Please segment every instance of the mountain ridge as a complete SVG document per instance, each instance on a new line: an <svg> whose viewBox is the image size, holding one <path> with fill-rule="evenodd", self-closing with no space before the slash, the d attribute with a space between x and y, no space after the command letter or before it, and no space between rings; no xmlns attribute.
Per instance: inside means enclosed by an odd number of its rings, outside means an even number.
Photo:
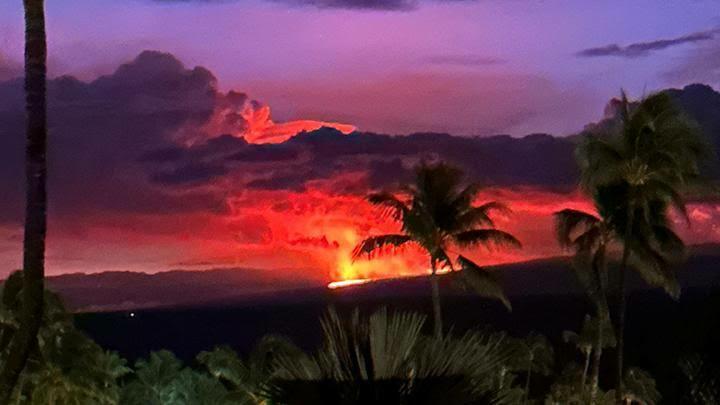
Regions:
<svg viewBox="0 0 720 405"><path fill-rule="evenodd" d="M112 272L88 274L77 273L48 277L47 286L60 295L70 310L77 312L122 311L153 308L195 307L234 305L249 305L325 300L330 296L343 301L376 300L391 296L424 297L429 287L425 276L381 279L362 285L331 290L319 279L294 278L291 273L273 275L273 270L227 268L195 271L177 270L156 273ZM508 297L551 295L578 295L583 293L574 276L567 257L560 256L487 267L500 273ZM693 252L678 274L683 288L707 288L720 285L720 273L714 269L714 263L720 262L720 245L710 244L693 247ZM469 294L454 289L449 279L441 279L445 294L460 295ZM648 289L640 280L633 276L629 285L634 289Z"/></svg>

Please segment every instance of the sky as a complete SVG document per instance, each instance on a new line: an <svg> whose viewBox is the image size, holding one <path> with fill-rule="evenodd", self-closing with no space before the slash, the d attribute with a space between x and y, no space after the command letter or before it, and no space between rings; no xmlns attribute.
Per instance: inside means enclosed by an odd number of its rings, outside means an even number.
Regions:
<svg viewBox="0 0 720 405"><path fill-rule="evenodd" d="M502 145L482 143L489 135L506 134L516 138L537 132L561 136L577 133L588 123L602 119L605 104L623 88L633 96L699 81L720 88L720 9L716 1L694 1L366 0L66 0L46 2L49 51L51 138L49 273L116 270L159 271L175 268L256 267L296 272L300 278L336 279L423 272L425 267L417 251L372 262L351 263L348 252L362 237L396 228L362 201L365 193L408 179L409 168L427 153L462 164L489 186L480 199L501 199L515 207L515 214L498 222L526 240L524 251L476 253L485 264L559 254L551 239L551 214L559 205L592 208L576 190L566 142L537 138L522 143L503 138ZM21 190L22 103L20 82L23 31L21 2L0 2L0 130L4 191ZM0 215L0 276L20 265L20 192ZM696 217L706 222L686 234L693 241L720 241L714 221L720 210L708 205L695 207ZM398 141L388 137L357 136L341 140L354 130L402 136L418 132L448 133L465 138L447 140L439 136ZM513 164L487 153L485 163L474 162L479 158L456 152L452 148L522 155L523 164ZM325 125L339 129L311 139L294 134ZM529 146L550 155L551 163L524 153Z"/></svg>
<svg viewBox="0 0 720 405"><path fill-rule="evenodd" d="M720 27L717 2L696 0L667 2L649 1L604 1L388 0L244 0L240 1L176 0L68 0L47 3L51 72L89 79L109 73L147 48L172 53L189 66L202 65L217 75L221 89L239 89L272 106L274 115L282 120L310 118L351 122L363 130L397 133L432 130L477 135L499 132L521 135L530 132L572 133L594 118L607 99L624 87L633 94L680 83L683 78L673 77L673 72L702 47L716 41L705 37L642 52L590 57L578 55L586 49L616 45L621 47L661 40L673 40L697 33L709 33ZM20 61L22 54L22 9L17 1L0 4L0 41L5 59Z"/></svg>

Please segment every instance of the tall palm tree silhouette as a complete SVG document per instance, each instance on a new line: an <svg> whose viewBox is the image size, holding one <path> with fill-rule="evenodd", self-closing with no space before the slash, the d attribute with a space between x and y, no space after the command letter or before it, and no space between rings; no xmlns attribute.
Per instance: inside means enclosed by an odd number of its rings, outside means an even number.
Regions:
<svg viewBox="0 0 720 405"><path fill-rule="evenodd" d="M367 199L370 203L384 207L393 219L402 223L402 233L373 236L362 241L355 249L353 255L355 259L363 255L371 256L375 253L413 243L418 246L428 254L430 260L432 297L435 337L442 336L442 315L437 271L445 267L455 271L456 263L461 268L468 283L482 294L500 299L509 307L509 303L495 277L461 254L454 260L450 257L452 248L467 248L480 245L489 246L509 246L520 247L520 242L511 234L495 229L491 215L493 211L508 211L505 206L497 202L489 202L479 206L472 205L481 187L476 184L463 185L463 173L458 169L444 163L431 164L423 163L416 170L415 183L404 189L408 199L388 193L370 194Z"/></svg>
<svg viewBox="0 0 720 405"><path fill-rule="evenodd" d="M652 94L638 103L630 103L623 92L619 105L619 121L609 134L589 136L578 151L584 188L593 198L599 215L622 244L622 255L618 276L618 284L616 325L618 342L616 380L616 397L619 402L622 398L624 338L626 304L625 275L629 267L635 268L648 284L664 288L672 296L679 295L679 288L672 265L683 255L684 243L673 230L669 210L673 207L688 220L682 195L684 187L699 177L698 163L707 149L698 134L696 126L686 120L666 93Z"/></svg>
<svg viewBox="0 0 720 405"><path fill-rule="evenodd" d="M559 244L565 249L572 249L575 254L573 267L578 279L585 289L595 309L595 318L586 318L581 336L592 339L591 350L593 357L593 367L591 372L590 395L591 404L595 403L599 382L599 371L603 348L615 345L615 338L610 339L607 335L613 333L610 323L608 300L608 292L607 256L609 247L613 240L613 234L610 225L602 219L592 214L577 210L569 209L564 209L554 214L556 234ZM583 373L583 388L585 378ZM585 360L589 360L589 353Z"/></svg>
<svg viewBox="0 0 720 405"><path fill-rule="evenodd" d="M26 199L23 271L23 296L20 328L11 343L9 354L0 372L0 404L7 403L36 339L42 321L44 285L44 264L46 225L46 142L47 134L46 111L46 66L47 52L44 10L44 0L24 0L25 24L25 81L26 103Z"/></svg>

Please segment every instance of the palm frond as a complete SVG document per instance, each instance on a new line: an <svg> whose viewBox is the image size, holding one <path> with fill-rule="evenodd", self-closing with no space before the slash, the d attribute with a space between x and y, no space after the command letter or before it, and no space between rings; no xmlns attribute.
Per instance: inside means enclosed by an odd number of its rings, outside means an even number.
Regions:
<svg viewBox="0 0 720 405"><path fill-rule="evenodd" d="M437 249L432 255L437 262L442 264L446 267L450 269L450 271L455 271L455 267L450 257L445 249Z"/></svg>
<svg viewBox="0 0 720 405"><path fill-rule="evenodd" d="M360 316L357 310L348 317L340 317L332 308L323 319L324 343L316 355L278 361L278 371L268 393L270 398L281 403L297 404L314 403L341 403L351 398L352 403L375 403L379 400L390 403L435 404L444 400L450 403L513 404L507 391L498 391L492 384L492 375L505 359L505 352L501 350L502 337L471 331L460 337L449 335L439 338L423 336L421 332L425 319L425 315L403 312L390 313L383 308L367 318Z"/></svg>
<svg viewBox="0 0 720 405"><path fill-rule="evenodd" d="M495 201L491 201L476 207L471 207L459 215L458 222L466 229L468 229L479 225L482 226L494 227L495 224L491 216L491 212L498 212L506 215L512 212L506 205Z"/></svg>
<svg viewBox="0 0 720 405"><path fill-rule="evenodd" d="M665 256L646 241L641 238L635 238L630 242L631 248L631 265L647 283L653 286L662 288L672 297L676 299L680 296L680 287L675 272L674 265Z"/></svg>
<svg viewBox="0 0 720 405"><path fill-rule="evenodd" d="M367 196L367 201L374 205L381 206L384 210L384 215L388 215L395 220L401 220L409 209L407 204L391 193L385 192L381 192L379 193L374 193Z"/></svg>
<svg viewBox="0 0 720 405"><path fill-rule="evenodd" d="M603 243L603 237L601 229L598 227L593 227L584 232L571 241L570 245L574 248L576 252L591 252L597 247Z"/></svg>
<svg viewBox="0 0 720 405"><path fill-rule="evenodd" d="M461 274L467 286L469 287L477 294L484 297L497 299L502 302L505 307L511 312L512 306L503 289L500 283L499 277L495 274L481 267L469 259L461 255L458 260L462 270Z"/></svg>
<svg viewBox="0 0 720 405"><path fill-rule="evenodd" d="M521 248L522 244L519 240L509 233L495 229L476 229L460 232L452 235L453 241L462 247L483 246L490 249L498 247L506 247Z"/></svg>
<svg viewBox="0 0 720 405"><path fill-rule="evenodd" d="M383 252L384 250L398 248L412 240L410 236L399 234L389 234L387 235L383 235L371 237L364 240L355 247L352 254L353 261L354 260L364 255L371 257L375 254Z"/></svg>
<svg viewBox="0 0 720 405"><path fill-rule="evenodd" d="M242 386L247 378L248 371L246 366L238 356L236 352L229 347L226 346L217 347L211 351L203 351L197 357L198 362L206 367L209 372L215 378L227 381L236 387Z"/></svg>
<svg viewBox="0 0 720 405"><path fill-rule="evenodd" d="M577 154L580 166L582 170L581 179L581 184L585 190L592 192L598 184L603 184L612 182L620 177L622 164L626 158L626 153L621 144L612 138L601 137L588 135L578 148Z"/></svg>
<svg viewBox="0 0 720 405"><path fill-rule="evenodd" d="M597 217L591 214L582 211L570 209L565 209L555 212L553 215L555 223L556 237L562 248L563 247L570 247L572 243L572 235L578 232L582 232L587 229L597 226L601 220Z"/></svg>
<svg viewBox="0 0 720 405"><path fill-rule="evenodd" d="M674 230L668 226L664 225L652 225L652 236L659 246L662 252L669 258L678 260L682 258L685 254L686 247L684 242Z"/></svg>
<svg viewBox="0 0 720 405"><path fill-rule="evenodd" d="M476 183L471 183L461 190L457 194L452 201L450 205L458 212L460 212L467 208L471 206L481 188L480 184Z"/></svg>
<svg viewBox="0 0 720 405"><path fill-rule="evenodd" d="M690 218L686 208L686 203L684 198L674 185L661 179L649 179L642 187L638 194L642 195L646 200L659 199L668 201L672 206L681 216L687 224L690 224ZM652 212L647 213L652 215Z"/></svg>
<svg viewBox="0 0 720 405"><path fill-rule="evenodd" d="M390 315L385 307L370 316L368 323L368 340L373 367L373 377L379 379L386 379L396 377L403 374L406 366L411 360L414 349L420 337L420 333L425 322L425 317L419 314L407 312L400 312Z"/></svg>

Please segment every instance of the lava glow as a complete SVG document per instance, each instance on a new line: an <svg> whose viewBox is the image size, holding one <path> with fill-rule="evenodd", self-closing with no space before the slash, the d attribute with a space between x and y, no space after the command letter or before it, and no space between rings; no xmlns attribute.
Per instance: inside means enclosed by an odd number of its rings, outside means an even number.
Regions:
<svg viewBox="0 0 720 405"><path fill-rule="evenodd" d="M328 283L327 287L330 289L336 289L346 287L359 285L366 284L375 280L371 279L350 279L346 280L336 281Z"/></svg>

